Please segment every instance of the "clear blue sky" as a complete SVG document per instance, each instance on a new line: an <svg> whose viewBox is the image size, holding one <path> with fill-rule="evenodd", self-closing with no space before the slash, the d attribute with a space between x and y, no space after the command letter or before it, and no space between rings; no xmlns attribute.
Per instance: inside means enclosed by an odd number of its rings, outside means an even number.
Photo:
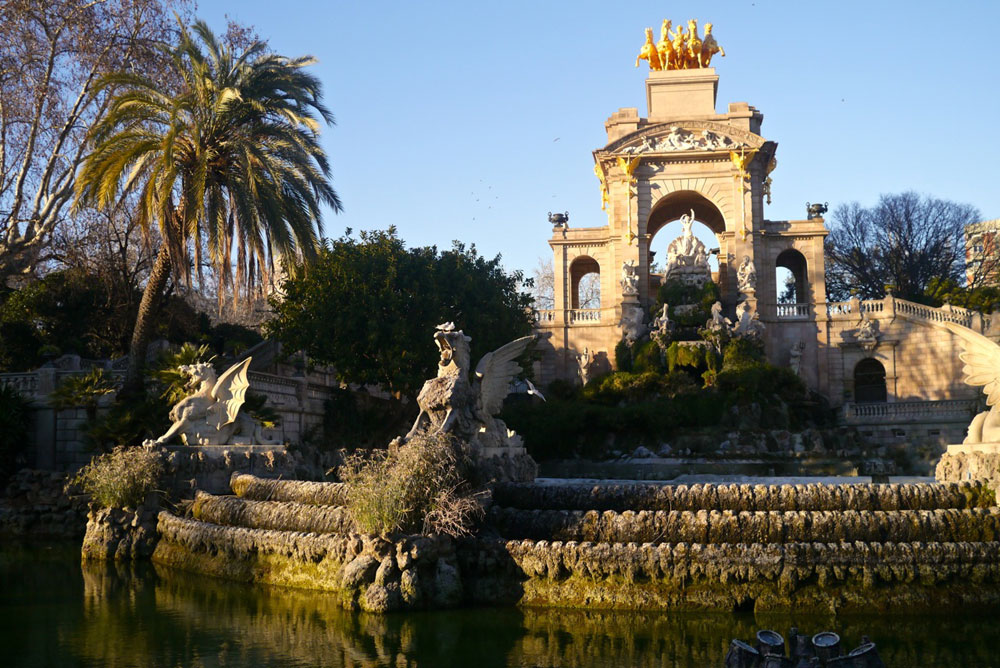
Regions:
<svg viewBox="0 0 1000 668"><path fill-rule="evenodd" d="M636 107L645 116L644 67L632 67L647 25L657 30L663 18L709 22L728 56L714 61L720 78L717 111L732 101L746 101L764 112L763 136L779 143L769 219L803 218L807 201L874 203L880 193L912 190L977 206L985 219L1000 217L1000 169L997 121L1000 116L1000 2L852 1L630 2L355 2L300 0L200 0L197 14L222 32L226 15L253 26L278 52L291 56L312 54L321 60L316 69L338 124L324 132L324 143L333 160L334 184L346 207L342 214L325 218L327 236L339 236L345 228L372 229L396 225L407 244L448 246L453 238L476 244L485 255L502 254L507 268L532 269L540 256L549 257L547 212L569 210L573 227L605 225L591 153L605 144L604 120L620 107Z"/></svg>

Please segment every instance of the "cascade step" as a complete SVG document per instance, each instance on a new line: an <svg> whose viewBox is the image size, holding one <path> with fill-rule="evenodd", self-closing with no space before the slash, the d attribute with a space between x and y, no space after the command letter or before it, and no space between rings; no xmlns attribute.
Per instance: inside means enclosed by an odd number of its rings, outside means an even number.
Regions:
<svg viewBox="0 0 1000 668"><path fill-rule="evenodd" d="M282 501L257 501L231 496L215 496L199 491L196 495L191 511L194 518L200 521L220 525L272 530L327 534L345 534L354 532L354 525L345 507L321 506Z"/></svg>
<svg viewBox="0 0 1000 668"><path fill-rule="evenodd" d="M347 487L342 483L266 479L247 474L234 473L229 483L235 495L248 500L293 502L306 505L321 506L345 506L347 499Z"/></svg>
<svg viewBox="0 0 1000 668"><path fill-rule="evenodd" d="M553 484L507 483L495 485L493 495L494 503L499 506L524 509L625 511L656 510L809 511L869 510L873 511L959 509L997 505L992 489L977 481L955 483L857 484L752 485L748 484L702 484L686 485L629 483L609 484Z"/></svg>
<svg viewBox="0 0 1000 668"><path fill-rule="evenodd" d="M529 510L493 507L488 514L488 522L503 538L608 543L688 543L711 544L726 543L763 544L854 542L868 543L929 541L948 542L988 542L1000 539L1000 508L870 511L717 511L605 511Z"/></svg>

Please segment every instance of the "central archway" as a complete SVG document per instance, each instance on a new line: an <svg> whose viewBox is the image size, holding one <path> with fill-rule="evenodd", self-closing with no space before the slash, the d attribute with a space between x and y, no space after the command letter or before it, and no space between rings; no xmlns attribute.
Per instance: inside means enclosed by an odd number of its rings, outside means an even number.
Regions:
<svg viewBox="0 0 1000 668"><path fill-rule="evenodd" d="M707 250L720 249L719 256L711 255L709 259L710 268L716 276L721 277L725 255L724 240L722 234L726 228L724 216L716 205L709 199L697 191L689 190L679 190L670 193L659 199L654 205L645 223L645 231L649 246L649 265L653 267L653 259L658 250L665 251L666 246L680 233L679 219L694 212L695 222L694 233L705 245ZM676 229L676 235L671 228L667 239L657 239L657 234L669 226ZM651 276L651 291L658 283L657 279ZM665 252L661 252L658 258L662 263L665 259ZM659 270L663 269L662 265L656 265Z"/></svg>
<svg viewBox="0 0 1000 668"><path fill-rule="evenodd" d="M670 193L659 199L654 205L647 219L644 232L651 238L665 225L680 218L694 209L696 220L706 225L714 234L719 235L725 231L726 227L724 216L715 204L705 196L695 191L687 190L678 190Z"/></svg>

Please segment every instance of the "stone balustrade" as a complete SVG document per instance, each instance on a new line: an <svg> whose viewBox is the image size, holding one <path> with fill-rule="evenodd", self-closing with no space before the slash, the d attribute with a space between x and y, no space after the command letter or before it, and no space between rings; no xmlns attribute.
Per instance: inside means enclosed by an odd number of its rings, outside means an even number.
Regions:
<svg viewBox="0 0 1000 668"><path fill-rule="evenodd" d="M884 422L888 423L914 421L970 420L978 404L977 400L938 400L936 401L910 401L886 403L848 403L843 406L844 416L848 423L871 422Z"/></svg>
<svg viewBox="0 0 1000 668"><path fill-rule="evenodd" d="M598 323L601 321L601 309L572 309L567 311L567 315L566 322L571 325L575 324Z"/></svg>
<svg viewBox="0 0 1000 668"><path fill-rule="evenodd" d="M550 325L555 322L557 310L553 309L533 309L534 322L540 326Z"/></svg>
<svg viewBox="0 0 1000 668"><path fill-rule="evenodd" d="M811 305L807 303L786 303L786 304L776 304L776 317L780 319L806 319L810 317L811 313Z"/></svg>

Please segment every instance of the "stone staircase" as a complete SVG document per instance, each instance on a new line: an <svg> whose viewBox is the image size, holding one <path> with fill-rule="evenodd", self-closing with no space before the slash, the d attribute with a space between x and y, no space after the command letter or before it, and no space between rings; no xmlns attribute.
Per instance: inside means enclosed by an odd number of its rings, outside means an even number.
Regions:
<svg viewBox="0 0 1000 668"><path fill-rule="evenodd" d="M379 537L356 534L344 506L345 490L341 484L267 480L236 474L231 482L235 496L197 495L188 519L161 512L159 523L161 539L153 558L161 564L239 580L322 589L336 593L342 605L376 611L456 605L461 602L636 609L806 610L813 611L955 608L1000 603L1000 510L990 489L978 483L801 485L503 484L494 488L493 502L477 537L457 540L416 536Z"/></svg>

